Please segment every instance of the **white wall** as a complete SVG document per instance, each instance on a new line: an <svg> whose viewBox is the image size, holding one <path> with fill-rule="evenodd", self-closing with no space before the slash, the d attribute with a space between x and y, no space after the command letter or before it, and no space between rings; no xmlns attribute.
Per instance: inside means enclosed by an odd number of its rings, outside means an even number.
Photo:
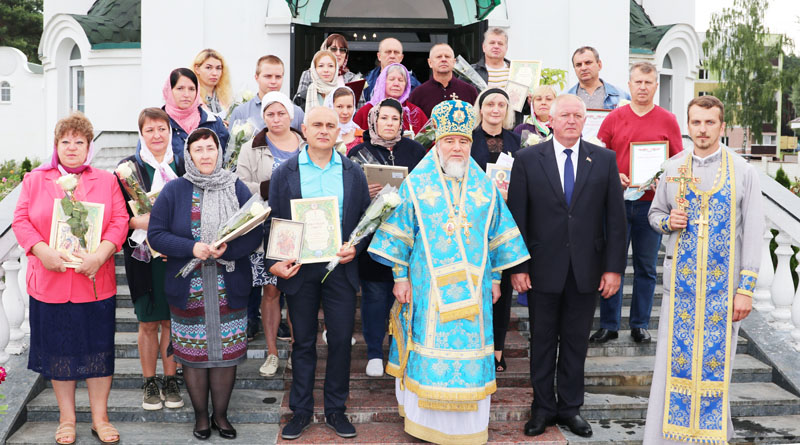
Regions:
<svg viewBox="0 0 800 445"><path fill-rule="evenodd" d="M6 47L0 47L0 82L7 81L11 86L11 103L0 102L0 132L5 143L0 144L0 162L12 159L21 160L26 157L43 159L48 152L43 122L44 106L43 75L31 72L28 68L26 56L16 48Z"/></svg>
<svg viewBox="0 0 800 445"><path fill-rule="evenodd" d="M195 55L204 48L213 48L221 53L230 69L232 89L236 95L244 89L257 90L254 78L256 59L267 54L275 54L285 62L287 78L290 59L289 10L286 2L277 0L237 0L234 8L231 2L220 2L212 0L173 0L169 2L158 0L142 0L142 60L140 108L163 105L162 88L171 70L178 67L189 68ZM175 17L180 17L181 23L196 23L196 27L187 34L186 27L175 25ZM289 94L289 86L285 81L282 92ZM200 36L200 38L191 38L186 36Z"/></svg>
<svg viewBox="0 0 800 445"><path fill-rule="evenodd" d="M92 122L95 129L95 137L103 130L116 131L138 131L137 119L140 110L141 94L141 61L139 49L110 49L91 51L88 57L83 57L84 63L85 89L85 113Z"/></svg>
<svg viewBox="0 0 800 445"><path fill-rule="evenodd" d="M511 26L505 29L509 34L508 59L527 59L542 60L543 67L564 69L568 71L567 89L578 81L571 64L571 55L580 46L594 46L598 51L604 66L600 74L604 80L627 91L629 44L629 0L605 0L601 8L595 0L564 0L555 2L546 0L507 0L488 17L490 26Z"/></svg>
<svg viewBox="0 0 800 445"><path fill-rule="evenodd" d="M645 11L656 26L683 23L695 27L695 6L696 0L635 0L644 6Z"/></svg>

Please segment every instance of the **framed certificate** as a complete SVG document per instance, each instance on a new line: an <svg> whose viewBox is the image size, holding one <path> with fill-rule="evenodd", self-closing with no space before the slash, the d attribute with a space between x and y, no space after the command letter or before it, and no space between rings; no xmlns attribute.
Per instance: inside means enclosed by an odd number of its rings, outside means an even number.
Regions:
<svg viewBox="0 0 800 445"><path fill-rule="evenodd" d="M277 218L273 218L271 223L267 249L265 253L266 258L275 259L280 261L294 258L299 260L300 257L305 224L301 222L294 221Z"/></svg>
<svg viewBox="0 0 800 445"><path fill-rule="evenodd" d="M541 72L541 61L531 60L512 60L510 64L509 73L509 80L520 84L528 86L528 90L531 94L539 85Z"/></svg>
<svg viewBox="0 0 800 445"><path fill-rule="evenodd" d="M492 163L487 163L486 174L501 193L507 193L511 174L511 167L504 166Z"/></svg>
<svg viewBox="0 0 800 445"><path fill-rule="evenodd" d="M601 125L604 120L612 110L598 109L587 109L585 122L582 134L582 139L587 140L593 137L597 137Z"/></svg>
<svg viewBox="0 0 800 445"><path fill-rule="evenodd" d="M104 205L99 203L85 202L81 202L88 212L87 220L88 224L88 230L85 236L85 242L86 248L81 247L80 241L78 237L72 234L70 226L67 222L68 218L62 208L60 199L55 199L53 208L49 246L54 249L67 255L71 260L65 263L65 267L78 268L83 261L75 255L76 252L93 253L98 249L101 239L102 228L104 209Z"/></svg>
<svg viewBox="0 0 800 445"><path fill-rule="evenodd" d="M363 167L366 178L369 184L377 183L383 185L389 184L397 188L399 188L405 178L408 174L408 168L404 166L395 166L376 164L365 164Z"/></svg>
<svg viewBox="0 0 800 445"><path fill-rule="evenodd" d="M509 79L506 87L506 91L509 96L509 104L512 109L517 112L521 112L528 97L528 86Z"/></svg>
<svg viewBox="0 0 800 445"><path fill-rule="evenodd" d="M338 199L334 196L327 197L300 199L294 199L290 201L292 221L302 222L305 226L299 259L301 263L311 263L328 262L336 257L336 253L340 250L342 243L340 224Z"/></svg>
<svg viewBox="0 0 800 445"><path fill-rule="evenodd" d="M655 175L660 170L663 163L668 159L669 145L669 141L651 141L647 142L634 142L630 144L630 177L631 183L629 187L637 187L643 185Z"/></svg>

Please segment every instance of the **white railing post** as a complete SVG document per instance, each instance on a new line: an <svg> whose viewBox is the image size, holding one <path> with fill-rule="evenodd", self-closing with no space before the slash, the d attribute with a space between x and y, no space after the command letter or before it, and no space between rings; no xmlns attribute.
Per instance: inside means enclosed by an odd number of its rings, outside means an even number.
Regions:
<svg viewBox="0 0 800 445"><path fill-rule="evenodd" d="M24 318L24 306L20 297L18 279L18 275L20 268L20 263L11 257L2 263L2 267L6 273L6 288L3 293L3 304L9 324L10 332L9 342L6 351L11 354L21 354L26 348L24 341L25 334L20 328ZM17 252L12 251L12 255Z"/></svg>
<svg viewBox="0 0 800 445"><path fill-rule="evenodd" d="M5 364L9 358L9 354L5 350L9 341L10 331L8 321L2 304L0 304L0 365ZM2 270L0 270L0 294L1 296L5 288L5 284L2 279Z"/></svg>
<svg viewBox="0 0 800 445"><path fill-rule="evenodd" d="M791 335L794 340L794 348L800 352L800 285L798 285L797 292L795 293L791 311L791 320L793 324L793 328L791 332ZM795 258L800 262L800 253L799 251ZM800 263L796 269L799 275L800 273Z"/></svg>
<svg viewBox="0 0 800 445"><path fill-rule="evenodd" d="M779 330L787 331L792 329L791 312L794 295L794 287L789 265L790 259L794 253L791 247L791 237L781 229L776 237L777 247L775 251L778 261L774 279L771 288L772 300L775 308L771 313L773 320L773 326Z"/></svg>
<svg viewBox="0 0 800 445"><path fill-rule="evenodd" d="M20 254L19 263L20 261L20 270L18 276L18 283L20 295L24 309L24 317L23 322L20 328L25 334L30 334L29 311L29 297L27 290L26 271L27 273L28 260L27 256L22 248L18 247Z"/></svg>
<svg viewBox="0 0 800 445"><path fill-rule="evenodd" d="M772 303L771 288L775 274L770 252L770 245L773 235L770 228L767 227L764 234L761 261L756 287L754 293L754 302L753 307L766 316L768 320L772 318L770 314L775 308Z"/></svg>

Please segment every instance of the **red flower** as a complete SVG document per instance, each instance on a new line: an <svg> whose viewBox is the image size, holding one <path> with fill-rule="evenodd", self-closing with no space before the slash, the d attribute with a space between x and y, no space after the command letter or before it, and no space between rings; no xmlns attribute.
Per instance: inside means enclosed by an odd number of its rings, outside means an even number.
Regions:
<svg viewBox="0 0 800 445"><path fill-rule="evenodd" d="M2 367L0 367L0 383L1 383L6 380L7 375L6 370Z"/></svg>

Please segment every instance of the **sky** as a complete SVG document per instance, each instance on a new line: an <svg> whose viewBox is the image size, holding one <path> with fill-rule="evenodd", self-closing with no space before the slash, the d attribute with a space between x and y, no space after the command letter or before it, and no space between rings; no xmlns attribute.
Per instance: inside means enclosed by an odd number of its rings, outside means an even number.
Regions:
<svg viewBox="0 0 800 445"><path fill-rule="evenodd" d="M800 0L769 0L769 4L765 16L765 23L770 32L775 33L781 33L790 37L794 42L794 53L800 56ZM733 0L696 0L695 5L695 29L699 32L705 32L708 28L708 24L713 13L733 5Z"/></svg>

